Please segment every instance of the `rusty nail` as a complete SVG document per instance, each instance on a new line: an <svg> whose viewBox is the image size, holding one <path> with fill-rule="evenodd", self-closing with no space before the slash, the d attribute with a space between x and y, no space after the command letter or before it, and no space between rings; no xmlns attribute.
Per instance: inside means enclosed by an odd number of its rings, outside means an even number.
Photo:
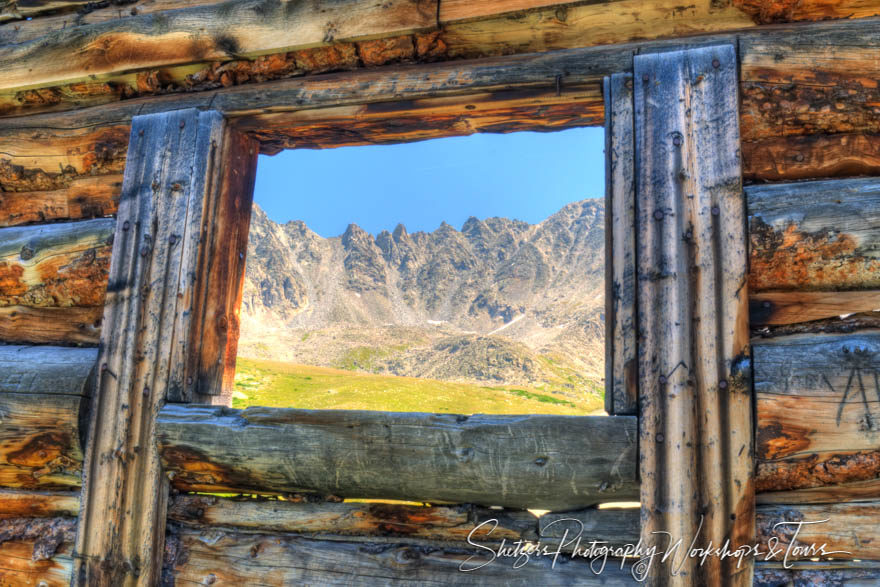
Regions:
<svg viewBox="0 0 880 587"><path fill-rule="evenodd" d="M728 383L726 380L722 380L720 381L719 382L718 387L723 390L728 388Z"/></svg>
<svg viewBox="0 0 880 587"><path fill-rule="evenodd" d="M28 260L34 257L35 253L34 249L27 245L22 247L20 254L20 258L23 260Z"/></svg>
<svg viewBox="0 0 880 587"><path fill-rule="evenodd" d="M660 221L658 220L663 220L665 215L663 211L661 210L656 210L653 214L654 219Z"/></svg>
<svg viewBox="0 0 880 587"><path fill-rule="evenodd" d="M185 127L185 120L181 120L179 126L181 129Z"/></svg>
<svg viewBox="0 0 880 587"><path fill-rule="evenodd" d="M685 234L685 238L688 240L692 239L693 238L693 234L692 230L687 230Z"/></svg>
<svg viewBox="0 0 880 587"><path fill-rule="evenodd" d="M667 377L663 375L660 375L658 380L660 384L665 384L667 381Z"/></svg>
<svg viewBox="0 0 880 587"><path fill-rule="evenodd" d="M119 448L117 448L114 452L114 456L117 458L121 458L123 454L123 451Z"/></svg>
<svg viewBox="0 0 880 587"><path fill-rule="evenodd" d="M175 191L180 191L181 189L181 184L179 183L174 183L172 186L172 190Z"/></svg>
<svg viewBox="0 0 880 587"><path fill-rule="evenodd" d="M130 226L130 222L125 220L122 226L122 230L125 231L129 230Z"/></svg>
<svg viewBox="0 0 880 587"><path fill-rule="evenodd" d="M716 58L717 59L713 59L712 64L713 68L718 69L720 66L720 61Z"/></svg>
<svg viewBox="0 0 880 587"><path fill-rule="evenodd" d="M556 88L556 95L559 96L561 95L562 74L557 74L555 78Z"/></svg>
<svg viewBox="0 0 880 587"><path fill-rule="evenodd" d="M109 366L105 363L104 362L101 366L101 371L107 371L108 367Z"/></svg>
<svg viewBox="0 0 880 587"><path fill-rule="evenodd" d="M655 438L657 443L662 443L664 440L664 436L662 433L658 433Z"/></svg>
<svg viewBox="0 0 880 587"><path fill-rule="evenodd" d="M151 186L154 191L158 189L159 188L159 184L158 181L154 180L151 185Z"/></svg>
<svg viewBox="0 0 880 587"><path fill-rule="evenodd" d="M193 383L193 378L192 376L188 376L186 380L186 384L188 385L192 385Z"/></svg>
<svg viewBox="0 0 880 587"><path fill-rule="evenodd" d="M169 238L169 241L171 245L175 245L178 239L177 235L172 234Z"/></svg>
<svg viewBox="0 0 880 587"><path fill-rule="evenodd" d="M150 247L146 244L142 246L141 251L141 257L145 257L149 254L150 248Z"/></svg>
<svg viewBox="0 0 880 587"><path fill-rule="evenodd" d="M144 396L148 396L150 394L150 390L149 386L145 386L143 389L143 392L142 392Z"/></svg>
<svg viewBox="0 0 880 587"><path fill-rule="evenodd" d="M720 208L717 206L713 206L711 209L711 214L714 216L718 216L720 213Z"/></svg>
<svg viewBox="0 0 880 587"><path fill-rule="evenodd" d="M771 309L772 304L770 301L766 300L762 303L763 308L769 309L770 307Z"/></svg>
<svg viewBox="0 0 880 587"><path fill-rule="evenodd" d="M675 146L679 146L682 144L682 140L680 136L675 136L673 139L673 143Z"/></svg>

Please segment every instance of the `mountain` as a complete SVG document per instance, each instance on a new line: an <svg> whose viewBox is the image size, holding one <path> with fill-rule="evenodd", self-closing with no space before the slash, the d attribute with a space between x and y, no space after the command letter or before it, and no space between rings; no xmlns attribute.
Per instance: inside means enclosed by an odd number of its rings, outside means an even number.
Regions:
<svg viewBox="0 0 880 587"><path fill-rule="evenodd" d="M340 237L322 238L301 222L275 223L256 205L253 210L242 309L240 355L356 370L457 381L539 385L568 394L595 393L604 377L604 210L602 201L589 199L569 204L537 225L504 218L468 219L459 231L445 222L432 232L409 233L403 225L374 236L352 223Z"/></svg>

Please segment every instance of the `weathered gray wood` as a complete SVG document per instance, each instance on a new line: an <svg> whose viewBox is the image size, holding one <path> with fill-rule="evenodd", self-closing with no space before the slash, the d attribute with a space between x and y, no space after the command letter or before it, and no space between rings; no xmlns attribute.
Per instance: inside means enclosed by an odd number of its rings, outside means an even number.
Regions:
<svg viewBox="0 0 880 587"><path fill-rule="evenodd" d="M750 186L746 188L750 227L750 288L755 291L771 289L782 290L836 290L880 288L880 203L880 179L870 178Z"/></svg>
<svg viewBox="0 0 880 587"><path fill-rule="evenodd" d="M849 335L797 335L753 342L755 388L757 405L757 491L776 491L825 486L880 478L880 332L872 331Z"/></svg>
<svg viewBox="0 0 880 587"><path fill-rule="evenodd" d="M737 115L737 57L732 45L636 56L634 73L636 146L639 357L640 451L642 538L646 546L664 542L655 532L664 530L676 537L693 536L703 515L702 531L695 538L696 545L723 544L728 538L732 547L751 543L754 530L751 395L749 376L745 214L742 192ZM664 585L717 584L724 576L731 586L751 584L751 560L737 568L736 561L711 558L702 566L680 554L652 569L652 581ZM682 575L669 572L680 562Z"/></svg>
<svg viewBox="0 0 880 587"><path fill-rule="evenodd" d="M497 505L509 507L566 510L601 502L632 498L638 494L635 473L635 417L475 416L253 408L242 411L218 407L167 405L158 417L158 446L166 469L172 473L174 486L183 490L227 490L275 492L309 491L348 497Z"/></svg>
<svg viewBox="0 0 880 587"><path fill-rule="evenodd" d="M0 486L20 488L55 488L79 486L84 444L84 419L93 382L97 354L94 349L12 346L0 346Z"/></svg>
<svg viewBox="0 0 880 587"><path fill-rule="evenodd" d="M462 544L470 536L489 542L532 540L537 538L538 518L529 512L491 509L460 505L450 506L426 506L380 503L341 503L325 502L317 503L239 498L232 499L213 496L180 494L170 499L168 520L184 525L202 528L217 526L234 529L239 532L286 532L320 536L403 537ZM494 519L497 524L487 522Z"/></svg>
<svg viewBox="0 0 880 587"><path fill-rule="evenodd" d="M773 537L779 538L780 556L771 557L780 561L788 545L807 547L814 544L817 549L824 545L824 551L806 550L789 552L788 560L805 560L832 557L839 560L880 560L880 502L809 505L765 505L757 508L757 542L765 545Z"/></svg>
<svg viewBox="0 0 880 587"><path fill-rule="evenodd" d="M211 273L216 258L233 256L241 262L234 241L217 234L218 212L232 209L226 197L248 204L251 193L234 193L223 185L226 160L242 162L229 154L241 146L218 113L184 110L134 118L114 240L95 399L90 420L90 442L86 456L82 509L76 548L76 583L82 585L126 585L156 582L161 559L168 487L154 446L155 420L166 397L190 396L200 367L192 362L207 359L198 353L201 342L223 328L223 315L205 310L205 296L222 298L236 287L230 284L214 284ZM222 299L214 308L228 307ZM212 363L226 359L212 356ZM236 170L248 176L250 169Z"/></svg>
<svg viewBox="0 0 880 587"><path fill-rule="evenodd" d="M609 414L628 415L636 414L638 408L637 385L638 371L636 342L635 221L635 197L632 74L616 74L605 79L606 125L606 339L606 375L605 390L606 410Z"/></svg>
<svg viewBox="0 0 880 587"><path fill-rule="evenodd" d="M172 555L174 561L163 579L176 584L258 585L492 585L528 586L583 585L637 585L629 570L610 561L601 574L592 573L588 560L581 558L569 559L563 554L553 567L553 556L533 557L519 568L512 568L516 557L491 559L491 553L484 549L444 549L409 544L403 539L395 543L367 543L319 540L275 534L242 534L216 529L209 533L197 530L183 529L169 537L169 544L175 545ZM476 570L462 572L461 567L470 569L488 563Z"/></svg>
<svg viewBox="0 0 880 587"><path fill-rule="evenodd" d="M819 586L832 585L838 587L863 587L876 585L880 580L880 562L874 561L845 561L807 562L791 561L787 566L782 563L766 562L758 562L755 566L754 587L780 587L792 585L801 586Z"/></svg>
<svg viewBox="0 0 880 587"><path fill-rule="evenodd" d="M860 290L827 292L817 291L761 292L751 294L749 299L750 313L750 322L753 327L761 325L790 325L838 317L855 313L869 313L880 309L880 290L858 291Z"/></svg>

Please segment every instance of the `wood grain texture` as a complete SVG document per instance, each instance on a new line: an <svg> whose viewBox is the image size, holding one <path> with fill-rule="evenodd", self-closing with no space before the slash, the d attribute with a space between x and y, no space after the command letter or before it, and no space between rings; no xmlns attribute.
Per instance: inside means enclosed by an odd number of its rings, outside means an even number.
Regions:
<svg viewBox="0 0 880 587"><path fill-rule="evenodd" d="M866 291L844 291L822 292L801 291L785 292L760 292L752 294L749 299L750 311L750 322L752 326L796 324L836 317L849 314L880 310L880 291L876 290Z"/></svg>
<svg viewBox="0 0 880 587"><path fill-rule="evenodd" d="M7 344L19 344L97 345L100 335L103 307L38 308L19 306L10 307L0 307L0 341Z"/></svg>
<svg viewBox="0 0 880 587"><path fill-rule="evenodd" d="M606 412L619 415L636 414L638 409L638 366L636 334L637 317L636 313L635 222L635 189L632 74L616 74L605 79L605 102L609 105L605 128L606 142L606 257L612 261L606 263L606 387L605 392Z"/></svg>
<svg viewBox="0 0 880 587"><path fill-rule="evenodd" d="M87 306L103 306L115 220L110 217L79 222L18 227L0 228L0 306L56 307Z"/></svg>
<svg viewBox="0 0 880 587"><path fill-rule="evenodd" d="M268 3L257 0L237 1L136 16L121 20L57 31L35 40L0 47L0 67L4 73L0 89L36 87L83 80L110 73L196 62L221 61L326 45L335 42L387 37L436 28L437 3L433 0L389 0L380 4L364 0L349 0L321 3L284 2Z"/></svg>
<svg viewBox="0 0 880 587"><path fill-rule="evenodd" d="M222 190L216 179L223 176L221 154L227 152L223 118L217 113L190 109L135 118L131 133L131 146L119 206L102 334L98 381L89 424L90 443L85 457L83 499L76 549L76 585L118 585L157 581L164 533L167 487L154 446L155 418L167 395L178 395L186 385L192 385L185 374L195 372L191 361L199 317L193 312L204 267L211 267L209 251L215 219L211 215L212 210L229 210L218 195L235 196L231 190Z"/></svg>
<svg viewBox="0 0 880 587"><path fill-rule="evenodd" d="M288 532L318 536L403 537L464 544L469 536L497 544L504 540L537 539L538 518L529 512L496 510L471 506L423 506L380 503L318 503L246 499L225 499L221 497L179 494L171 499L169 506L169 520L184 525L199 528L218 526L234 529L239 532ZM494 519L498 524L487 523Z"/></svg>
<svg viewBox="0 0 880 587"><path fill-rule="evenodd" d="M829 135L824 134L780 137L743 142L742 146L743 154L744 179L751 181L783 181L880 175L880 133L838 133Z"/></svg>
<svg viewBox="0 0 880 587"><path fill-rule="evenodd" d="M107 175L98 177L83 177L69 181L69 185L55 190L46 191L4 192L0 197L0 227L3 227L63 220L77 220L114 215L117 209L118 197L121 191L122 175Z"/></svg>
<svg viewBox="0 0 880 587"><path fill-rule="evenodd" d="M799 563L794 561L791 568L784 568L781 563L760 562L755 565L755 587L779 587L791 585L796 585L806 587L822 587L827 585L859 587L876 584L880 579L880 565L875 561L868 561L852 562L848 561L834 562L817 562Z"/></svg>
<svg viewBox="0 0 880 587"><path fill-rule="evenodd" d="M880 342L880 336L876 331L849 335L797 335L753 343L755 388L757 407L757 487L759 491L790 490L880 478Z"/></svg>
<svg viewBox="0 0 880 587"><path fill-rule="evenodd" d="M83 455L84 430L82 424L87 408L87 398L90 394L94 376L96 353L93 349L82 349L47 347L0 346L0 486L26 489L79 487Z"/></svg>
<svg viewBox="0 0 880 587"><path fill-rule="evenodd" d="M30 586L65 587L70 584L72 567L71 548L75 530L75 518L18 518L16 519L0 519L0 584L7 586Z"/></svg>
<svg viewBox="0 0 880 587"><path fill-rule="evenodd" d="M697 544L722 544L728 539L732 547L751 543L754 535L754 508L752 415L747 316L745 208L738 151L736 55L732 45L641 55L634 58L637 191L637 227L639 351L640 457L642 539L645 546L657 543L656 530L669 532L674 536L693 536L703 519L702 530L694 539ZM702 566L679 555L652 569L652 582L664 585L717 584L723 576L730 585L750 585L752 561L737 568L736 562L711 558ZM669 572L680 562L686 577Z"/></svg>
<svg viewBox="0 0 880 587"><path fill-rule="evenodd" d="M208 541L198 530L182 529L168 539L175 546L173 562L166 569L164 580L175 584L252 585L312 584L329 585L368 585L372 584L423 585L427 584L541 586L572 585L622 585L634 583L629 569L610 564L600 576L591 572L588 561L562 556L553 569L551 557L532 558L530 562L516 569L512 568L513 558L490 562L490 554L484 550L445 549L408 543L402 539L396 542L379 543L318 540L281 534L240 534L217 528ZM462 573L459 567L473 568L488 562L480 569Z"/></svg>
<svg viewBox="0 0 880 587"><path fill-rule="evenodd" d="M65 516L75 518L79 510L79 493L74 491L19 490L0 489L0 519L8 518L39 517L44 518Z"/></svg>
<svg viewBox="0 0 880 587"><path fill-rule="evenodd" d="M750 231L750 257L749 286L752 291L777 290L824 290L875 289L880 287L880 253L876 245L880 237L880 179L854 179L753 186L746 188L748 203Z"/></svg>
<svg viewBox="0 0 880 587"><path fill-rule="evenodd" d="M775 491L756 493L756 504L780 504L784 505L795 504L828 504L852 502L875 501L880 493L880 477L863 481L857 481L832 485L806 488L784 491Z"/></svg>
<svg viewBox="0 0 880 587"><path fill-rule="evenodd" d="M632 498L635 493L635 417L471 416L252 408L243 411L217 407L167 405L159 416L159 449L165 469L173 473L173 485L180 490L267 492L307 491L349 497L495 505L517 508L565 510L601 502Z"/></svg>
<svg viewBox="0 0 880 587"><path fill-rule="evenodd" d="M758 540L765 544L773 537L777 537L783 555L790 543L793 547L789 552L789 560L807 560L812 558L830 556L836 559L847 560L855 559L866 560L880 560L880 502L875 501L865 503L810 505L764 505L757 509L757 524ZM814 545L818 548L825 544L825 555L818 554L809 545ZM771 557L776 560L782 560L781 556ZM798 546L804 552L796 552Z"/></svg>

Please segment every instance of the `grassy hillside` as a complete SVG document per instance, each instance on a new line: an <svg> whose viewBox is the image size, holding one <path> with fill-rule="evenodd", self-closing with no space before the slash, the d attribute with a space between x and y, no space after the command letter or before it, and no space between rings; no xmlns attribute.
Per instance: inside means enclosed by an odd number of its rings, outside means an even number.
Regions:
<svg viewBox="0 0 880 587"><path fill-rule="evenodd" d="M484 386L419 378L362 373L345 370L238 357L233 407L242 408L249 406L286 407L310 409L350 409L471 414L476 413L499 414L541 414L584 415L602 410L603 400L600 393L578 394L520 386Z"/></svg>

